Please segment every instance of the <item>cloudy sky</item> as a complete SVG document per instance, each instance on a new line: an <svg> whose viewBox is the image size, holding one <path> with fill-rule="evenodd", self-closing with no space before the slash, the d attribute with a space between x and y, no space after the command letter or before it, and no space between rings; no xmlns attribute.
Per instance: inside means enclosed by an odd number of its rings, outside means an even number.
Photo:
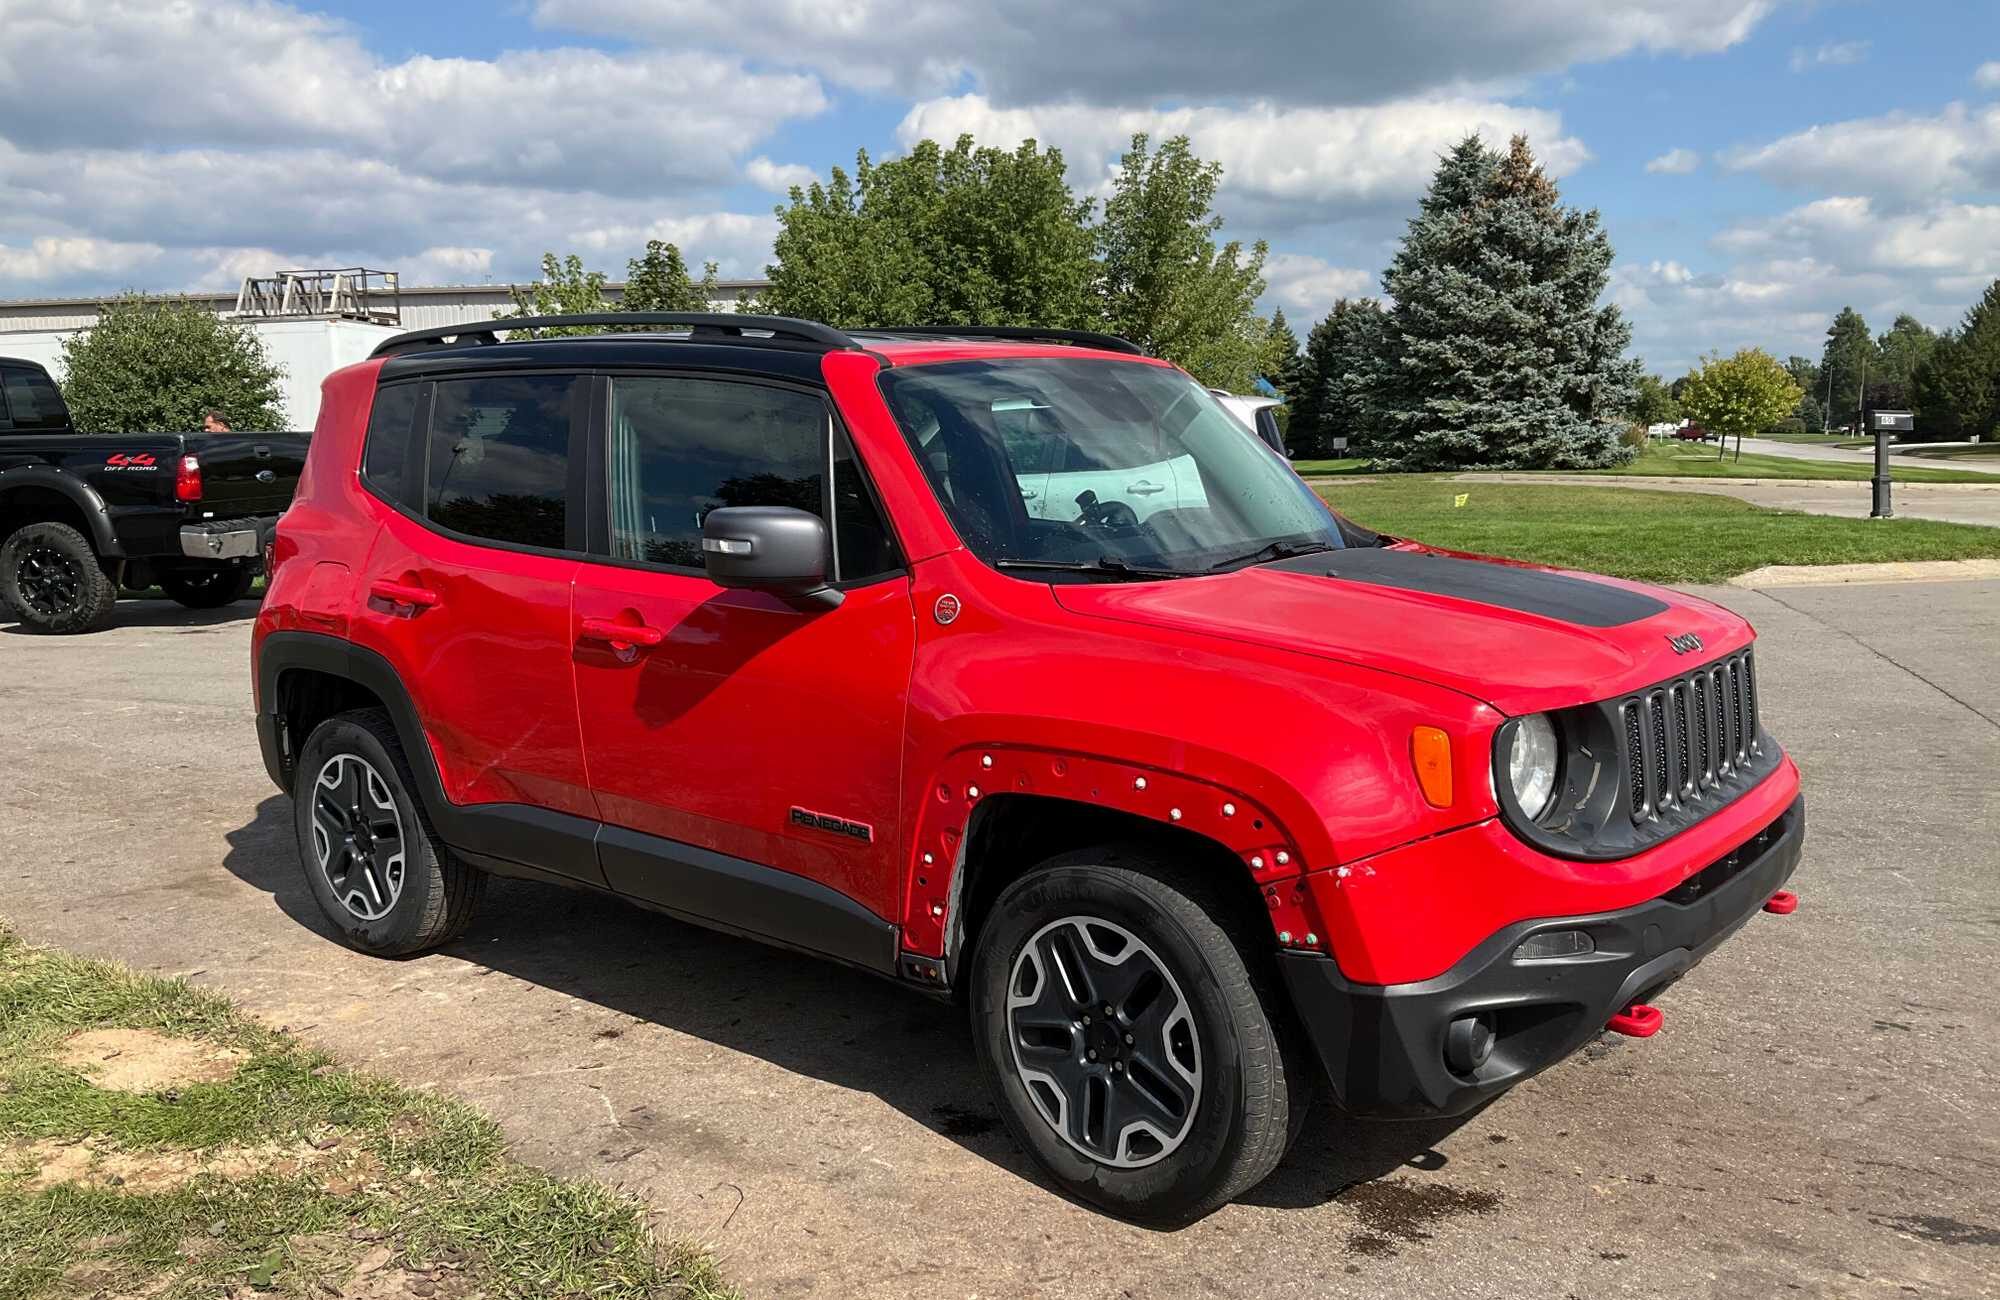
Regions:
<svg viewBox="0 0 2000 1300"><path fill-rule="evenodd" d="M1075 185L1097 191L1131 132L1183 133L1227 170L1220 206L1230 235L1270 241L1268 306L1304 323L1340 296L1370 292L1442 148L1469 130L1498 141L1525 129L1572 202L1601 208L1619 256L1612 293L1634 319L1637 352L1671 375L1711 348L1814 352L1829 315L1851 302L1880 330L1898 310L1945 326L2000 272L2000 4L1993 0L1127 0L324 0L0 0L0 298L224 286L283 267L367 263L427 284L529 278L543 249L574 250L614 273L653 235L740 276L760 275L784 189L866 148L881 157L927 135L1011 145L1026 135L1064 149Z"/></svg>

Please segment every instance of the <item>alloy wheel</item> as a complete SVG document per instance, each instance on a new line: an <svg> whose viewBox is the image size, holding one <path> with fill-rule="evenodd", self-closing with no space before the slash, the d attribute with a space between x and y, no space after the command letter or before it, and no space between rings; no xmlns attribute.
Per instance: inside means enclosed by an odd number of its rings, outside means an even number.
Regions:
<svg viewBox="0 0 2000 1300"><path fill-rule="evenodd" d="M350 914L363 921L377 921L394 909L405 879L406 846L400 815L386 781L366 759L350 752L332 756L321 768L313 785L312 834L315 858L333 894Z"/></svg>
<svg viewBox="0 0 2000 1300"><path fill-rule="evenodd" d="M1201 1047L1190 1004L1172 973L1152 949L1126 928L1096 917L1069 916L1043 926L1023 945L1010 974L1006 1011L1008 1037L1015 1069L1041 1117L1072 1147L1096 1162L1122 1168L1142 1168L1167 1157L1185 1141L1194 1121L1202 1083Z"/></svg>
<svg viewBox="0 0 2000 1300"><path fill-rule="evenodd" d="M22 598L35 613L43 617L56 617L74 608L82 596L83 576L72 557L52 547L35 546L24 553L18 562L17 585Z"/></svg>

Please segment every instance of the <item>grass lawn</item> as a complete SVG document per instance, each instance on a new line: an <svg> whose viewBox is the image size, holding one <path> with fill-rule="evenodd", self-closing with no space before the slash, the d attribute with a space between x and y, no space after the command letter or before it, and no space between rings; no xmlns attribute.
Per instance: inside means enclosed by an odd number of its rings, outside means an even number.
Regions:
<svg viewBox="0 0 2000 1300"><path fill-rule="evenodd" d="M1864 481L1873 477L1872 463L1815 461L1744 452L1739 461L1733 447L1720 461L1713 446L1700 444L1649 444L1632 464L1598 472L1626 476L1665 477L1747 477L1804 480L1839 480ZM1907 465L1891 458L1892 481L1915 483L1993 483L1995 476L1941 467Z"/></svg>
<svg viewBox="0 0 2000 1300"><path fill-rule="evenodd" d="M1294 470L1301 475L1324 475L1366 472L1369 462L1364 458L1341 458L1337 459L1299 459L1292 462Z"/></svg>
<svg viewBox="0 0 2000 1300"><path fill-rule="evenodd" d="M1444 547L1510 557L1641 580L1668 582L1714 582L1767 565L1796 565L2000 557L2000 529L1906 519L1874 521L1768 510L1716 495L1599 487L1465 482L1443 477L1398 475L1319 485L1318 490L1334 507L1370 528ZM1459 494L1467 497L1464 507L1453 506Z"/></svg>
<svg viewBox="0 0 2000 1300"><path fill-rule="evenodd" d="M2000 458L2000 441L1966 446L1939 447L1934 449L1927 449L1920 444L1912 445L1910 450L1901 454L1928 460L1950 461L1955 460L1965 460L1979 463Z"/></svg>
<svg viewBox="0 0 2000 1300"><path fill-rule="evenodd" d="M1855 438L1852 434L1840 433L1823 434L1813 433L1765 433L1757 436L1766 440L1802 445L1819 445L1857 449L1867 449L1873 446L1872 438Z"/></svg>
<svg viewBox="0 0 2000 1300"><path fill-rule="evenodd" d="M0 928L0 1299L140 1294L165 1300L270 1292L289 1296L584 1297L710 1300L733 1295L706 1254L655 1242L638 1201L593 1182L556 1178L508 1159L495 1125L472 1107L341 1068L296 1040L250 1020L212 992L24 944Z"/></svg>

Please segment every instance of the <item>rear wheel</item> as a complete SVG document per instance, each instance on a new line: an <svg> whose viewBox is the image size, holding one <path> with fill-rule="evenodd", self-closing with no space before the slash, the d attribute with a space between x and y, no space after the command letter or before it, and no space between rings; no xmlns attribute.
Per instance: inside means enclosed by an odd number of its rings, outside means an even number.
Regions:
<svg viewBox="0 0 2000 1300"><path fill-rule="evenodd" d="M255 572L246 564L224 564L162 572L157 577L158 584L168 597L188 608L199 609L219 608L248 596L255 579Z"/></svg>
<svg viewBox="0 0 2000 1300"><path fill-rule="evenodd" d="M90 630L109 617L116 600L116 586L103 570L88 539L68 524L44 522L21 526L0 545L0 601L27 626L48 633L76 633Z"/></svg>
<svg viewBox="0 0 2000 1300"><path fill-rule="evenodd" d="M301 751L293 791L299 851L308 881L322 910L351 946L381 956L411 955L445 944L463 932L484 892L485 874L457 860L437 837L414 794L415 782L392 724L384 711L370 708L332 717L313 729Z"/></svg>
<svg viewBox="0 0 2000 1300"><path fill-rule="evenodd" d="M1067 1192L1122 1216L1146 1222L1179 1223L1203 1216L1260 1182L1280 1161L1309 1099L1309 1065L1292 1051L1287 1015L1254 955L1256 939L1223 899L1178 865L1137 848L1105 847L1053 858L1008 887L992 906L973 961L971 996L975 1043L1013 1133Z"/></svg>

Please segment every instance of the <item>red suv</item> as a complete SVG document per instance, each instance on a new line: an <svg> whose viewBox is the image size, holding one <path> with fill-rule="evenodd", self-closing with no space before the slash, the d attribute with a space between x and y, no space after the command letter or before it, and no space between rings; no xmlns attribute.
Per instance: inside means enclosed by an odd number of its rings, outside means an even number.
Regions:
<svg viewBox="0 0 2000 1300"><path fill-rule="evenodd" d="M322 908L356 948L396 956L445 944L465 928L489 873L585 886L720 929L831 958L968 1005L974 1041L1013 1133L1065 1190L1134 1219L1184 1222L1245 1191L1276 1166L1322 1079L1347 1110L1375 1116L1465 1112L1611 1029L1644 1036L1660 1023L1649 1001L1761 908L1782 912L1805 830L1797 769L1760 725L1751 628L1731 611L1670 590L1428 549L1342 519L1188 375L1110 337L1028 329L852 331L766 316L612 315L450 327L401 335L330 379L297 498L277 529L254 650L260 736L270 776L294 797L302 865ZM553 325L607 332L500 341L499 332Z"/></svg>

